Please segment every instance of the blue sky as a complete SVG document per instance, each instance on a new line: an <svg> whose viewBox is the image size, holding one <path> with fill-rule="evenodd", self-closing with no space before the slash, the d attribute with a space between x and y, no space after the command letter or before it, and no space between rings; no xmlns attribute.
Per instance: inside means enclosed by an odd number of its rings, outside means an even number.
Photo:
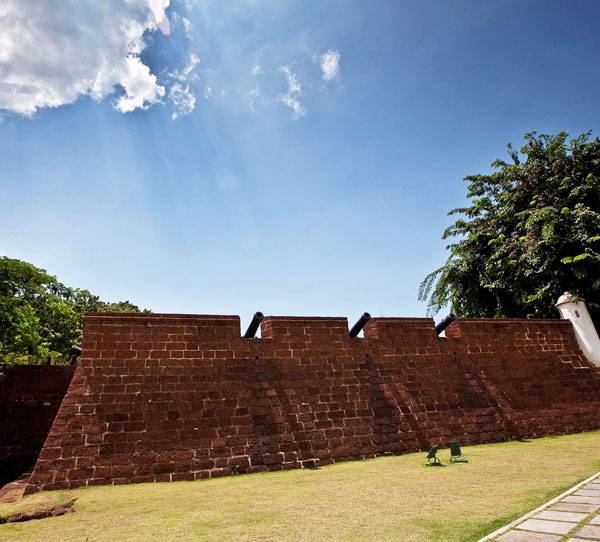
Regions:
<svg viewBox="0 0 600 542"><path fill-rule="evenodd" d="M591 129L598 135L600 70L600 4L595 1L390 1L326 0L300 1L132 0L125 8L119 0L46 2L35 0L8 0L0 12L0 253L41 266L70 286L88 289L107 301L127 300L156 312L240 314L245 324L256 309L272 315L346 316L353 321L365 310L377 316L425 316L426 306L416 299L419 282L448 257L440 234L452 222L446 212L465 203L464 175L487 172L492 159L505 156L505 143L521 144L523 133L569 131L572 136Z"/></svg>

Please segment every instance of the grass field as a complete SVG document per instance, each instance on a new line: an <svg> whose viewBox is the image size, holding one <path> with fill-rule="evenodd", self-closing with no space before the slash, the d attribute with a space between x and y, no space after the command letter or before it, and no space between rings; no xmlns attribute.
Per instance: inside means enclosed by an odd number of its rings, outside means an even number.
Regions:
<svg viewBox="0 0 600 542"><path fill-rule="evenodd" d="M600 431L517 442L462 447L468 464L448 464L449 453L446 449L438 453L445 466L441 468L424 467L425 453L337 464L313 470L299 470L230 477L204 481L96 487L36 494L12 504L0 504L0 518L18 512L45 508L75 499L75 512L64 516L0 525L1 542L32 541L89 542L154 541L378 541L474 541L529 511L600 470Z"/></svg>

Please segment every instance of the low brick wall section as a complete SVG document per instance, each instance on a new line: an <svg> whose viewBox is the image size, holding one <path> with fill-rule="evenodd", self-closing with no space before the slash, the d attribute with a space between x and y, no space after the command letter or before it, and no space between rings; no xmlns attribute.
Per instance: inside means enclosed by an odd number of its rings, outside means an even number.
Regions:
<svg viewBox="0 0 600 542"><path fill-rule="evenodd" d="M296 468L428 449L433 443L444 445L453 438L468 444L591 430L600 427L600 371L587 362L579 350L570 322L562 320L458 320L447 329L447 337L437 337L432 319L374 318L365 327L364 338L349 338L347 319L268 317L261 324L262 339L241 339L239 317L229 316L126 315L98 314L85 316L83 352L73 379L34 470L27 492L99 484L186 480L250 472Z"/></svg>
<svg viewBox="0 0 600 542"><path fill-rule="evenodd" d="M18 477L21 473L34 466L75 370L73 366L32 366L22 365L7 368L5 372L0 378L0 487Z"/></svg>

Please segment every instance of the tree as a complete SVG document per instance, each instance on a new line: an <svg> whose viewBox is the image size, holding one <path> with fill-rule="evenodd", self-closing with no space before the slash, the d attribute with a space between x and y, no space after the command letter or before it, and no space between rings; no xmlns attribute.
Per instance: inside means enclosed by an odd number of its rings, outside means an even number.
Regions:
<svg viewBox="0 0 600 542"><path fill-rule="evenodd" d="M88 291L70 288L61 283L54 277L28 263L6 257L0 257L0 363L6 364L23 363L69 363L72 358L70 351L72 344L81 344L82 336L82 316L87 312L140 312L139 308L127 301L111 304L105 303Z"/></svg>
<svg viewBox="0 0 600 542"><path fill-rule="evenodd" d="M471 206L451 210L449 215L459 214L464 215L444 231L443 238L459 238L448 246L450 254L444 266L430 273L419 286L419 300L428 301L428 314L434 314L448 304L458 317L557 317L555 302L565 290L586 300L593 319L597 324L600 320L600 144L598 138L590 141L591 131L567 142L568 132L551 135L529 133L524 136L525 143L518 152L508 143L509 162L497 158L492 164L494 172L488 175L472 175L465 177Z"/></svg>

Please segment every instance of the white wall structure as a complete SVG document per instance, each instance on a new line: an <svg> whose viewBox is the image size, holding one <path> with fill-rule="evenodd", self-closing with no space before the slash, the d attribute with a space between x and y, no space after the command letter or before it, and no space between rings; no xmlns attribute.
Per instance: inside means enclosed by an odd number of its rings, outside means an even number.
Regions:
<svg viewBox="0 0 600 542"><path fill-rule="evenodd" d="M558 300L555 306L557 307L562 319L568 319L572 322L578 343L581 349L589 361L595 365L600 367L600 340L586 305L584 301L573 297L569 292L565 292Z"/></svg>

